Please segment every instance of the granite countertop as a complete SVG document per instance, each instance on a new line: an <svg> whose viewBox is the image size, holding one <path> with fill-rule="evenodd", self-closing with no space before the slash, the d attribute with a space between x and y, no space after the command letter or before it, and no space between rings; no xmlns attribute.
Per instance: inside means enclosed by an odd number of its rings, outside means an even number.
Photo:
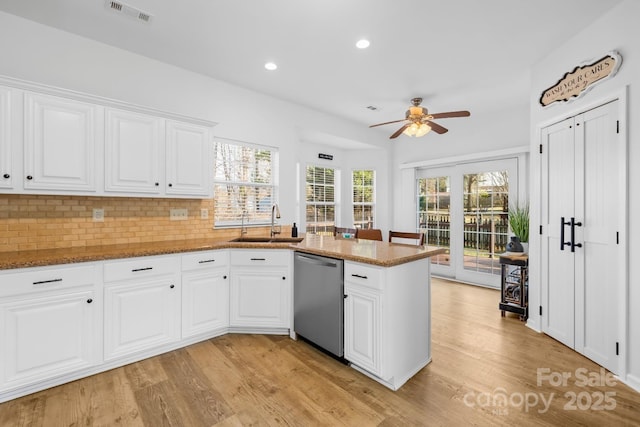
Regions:
<svg viewBox="0 0 640 427"><path fill-rule="evenodd" d="M295 244L288 242L232 242L227 238L152 242L146 243L111 245L85 247L7 252L0 253L0 270L23 268L136 257L231 248L262 249L288 249L388 267L443 253L444 249L432 247L419 247L408 245L353 239L338 239L328 236L308 235L301 243Z"/></svg>
<svg viewBox="0 0 640 427"><path fill-rule="evenodd" d="M291 245L292 249L302 252L359 262L386 267L389 267L441 254L447 251L443 248L411 245L359 239L344 239L328 236L308 235L303 242Z"/></svg>

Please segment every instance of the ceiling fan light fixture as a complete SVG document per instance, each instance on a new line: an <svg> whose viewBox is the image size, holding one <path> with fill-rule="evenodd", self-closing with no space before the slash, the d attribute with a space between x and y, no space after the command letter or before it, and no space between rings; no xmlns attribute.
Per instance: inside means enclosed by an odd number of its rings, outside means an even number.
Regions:
<svg viewBox="0 0 640 427"><path fill-rule="evenodd" d="M425 135L431 131L431 127L426 124L419 124L414 122L403 131L404 134L410 137L420 137Z"/></svg>
<svg viewBox="0 0 640 427"><path fill-rule="evenodd" d="M272 62L267 62L264 66L266 70L273 71L277 69L277 64L276 64Z"/></svg>

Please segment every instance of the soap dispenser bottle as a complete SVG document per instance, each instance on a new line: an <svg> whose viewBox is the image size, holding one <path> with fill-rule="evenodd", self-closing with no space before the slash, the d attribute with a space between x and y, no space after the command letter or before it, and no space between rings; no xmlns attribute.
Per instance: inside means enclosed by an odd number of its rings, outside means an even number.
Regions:
<svg viewBox="0 0 640 427"><path fill-rule="evenodd" d="M298 237L298 231L295 221L291 229L291 237Z"/></svg>

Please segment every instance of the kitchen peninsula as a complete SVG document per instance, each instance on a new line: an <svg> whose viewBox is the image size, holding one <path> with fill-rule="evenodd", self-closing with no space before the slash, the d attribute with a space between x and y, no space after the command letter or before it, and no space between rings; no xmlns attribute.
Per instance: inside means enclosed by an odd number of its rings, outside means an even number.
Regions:
<svg viewBox="0 0 640 427"><path fill-rule="evenodd" d="M308 236L301 242L237 242L225 240L193 240L65 249L38 250L4 253L0 260L0 332L5 339L0 354L0 402L104 371L228 333L288 334L292 331L293 250L345 259L346 357L356 369L393 389L398 388L430 361L430 256L442 253L442 249L358 240L343 241L332 237ZM46 352L41 351L43 342L51 343Z"/></svg>
<svg viewBox="0 0 640 427"><path fill-rule="evenodd" d="M344 239L313 235L293 247L299 252L344 260L344 358L351 363L352 367L395 391L431 361L431 320L430 257L444 252L445 249L357 239Z"/></svg>

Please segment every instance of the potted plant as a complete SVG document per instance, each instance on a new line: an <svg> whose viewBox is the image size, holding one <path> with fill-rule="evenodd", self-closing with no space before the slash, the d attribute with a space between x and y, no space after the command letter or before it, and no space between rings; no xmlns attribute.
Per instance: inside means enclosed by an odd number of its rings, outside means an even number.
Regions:
<svg viewBox="0 0 640 427"><path fill-rule="evenodd" d="M512 237L510 244L506 245L508 250L514 252L527 252L528 247L529 227L529 204L524 205L516 204L509 207L509 223L511 230L515 237ZM511 250L508 245L513 245ZM519 250L513 250L514 248Z"/></svg>

